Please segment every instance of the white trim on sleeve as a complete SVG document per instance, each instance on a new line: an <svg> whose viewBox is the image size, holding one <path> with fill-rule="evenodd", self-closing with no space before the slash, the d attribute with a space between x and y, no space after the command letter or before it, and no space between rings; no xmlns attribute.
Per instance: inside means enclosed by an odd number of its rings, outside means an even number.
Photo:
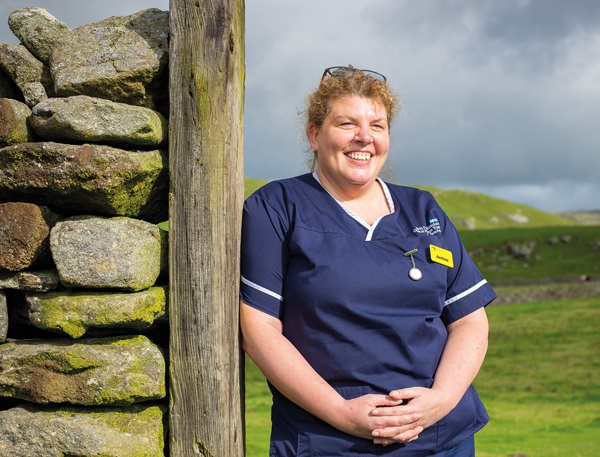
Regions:
<svg viewBox="0 0 600 457"><path fill-rule="evenodd" d="M248 286L268 295L277 299L282 302L283 302L283 297L280 295L255 283L252 282L241 276L241 281Z"/></svg>
<svg viewBox="0 0 600 457"><path fill-rule="evenodd" d="M484 279L472 287L465 291L445 301L444 306L447 306L454 302L459 300L472 293L487 283L487 280Z"/></svg>

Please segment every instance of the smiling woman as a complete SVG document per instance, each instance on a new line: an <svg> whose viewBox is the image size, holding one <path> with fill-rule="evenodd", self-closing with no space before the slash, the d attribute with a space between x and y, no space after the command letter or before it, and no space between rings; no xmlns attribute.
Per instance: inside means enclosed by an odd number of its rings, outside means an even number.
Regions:
<svg viewBox="0 0 600 457"><path fill-rule="evenodd" d="M332 67L325 69L321 82L318 88L307 98L307 119L308 131L312 125L318 129L322 127L326 117L330 113L333 101L346 97L355 97L377 102L385 111L388 134L394 117L398 110L399 106L398 98L388 85L385 76L370 70L357 70L351 67ZM316 167L317 155L313 145L313 150L315 154L312 169Z"/></svg>
<svg viewBox="0 0 600 457"><path fill-rule="evenodd" d="M317 157L318 166L316 172L320 182L337 200L347 205L371 225L378 216L389 214L390 210L381 187L373 185L386 160L389 147L389 131L385 108L377 101L353 96L349 96L333 101L328 115L319 129L313 123L308 126L308 134L311 145Z"/></svg>
<svg viewBox="0 0 600 457"><path fill-rule="evenodd" d="M390 144L389 128L399 103L382 75L376 72L339 67L326 70L317 90L307 100L307 135L315 155L314 172L266 184L246 200L243 213L240 308L244 349L266 376L273 395L270 456L326 455L331 456L408 456L467 457L473 454L473 434L487 423L487 414L471 384L480 367L487 348L487 320L484 308L496 296L468 256L455 228L431 195L424 191L385 183L378 175L387 158ZM436 261L433 252L444 253L454 263Z"/></svg>

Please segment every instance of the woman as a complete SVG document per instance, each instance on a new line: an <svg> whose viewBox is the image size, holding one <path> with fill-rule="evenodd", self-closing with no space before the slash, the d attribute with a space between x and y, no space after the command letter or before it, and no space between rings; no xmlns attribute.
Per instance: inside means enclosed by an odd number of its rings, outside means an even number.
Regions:
<svg viewBox="0 0 600 457"><path fill-rule="evenodd" d="M350 67L327 68L318 88L307 100L307 134L316 159L315 172L267 184L247 199L244 206L242 248L241 322L244 349L266 376L273 394L271 456L469 456L474 454L473 434L487 423L488 416L471 384L483 361L487 347L488 324L484 308L496 296L470 259L453 225L428 192L384 183L378 176L386 160L389 147L389 127L399 103L382 74Z"/></svg>

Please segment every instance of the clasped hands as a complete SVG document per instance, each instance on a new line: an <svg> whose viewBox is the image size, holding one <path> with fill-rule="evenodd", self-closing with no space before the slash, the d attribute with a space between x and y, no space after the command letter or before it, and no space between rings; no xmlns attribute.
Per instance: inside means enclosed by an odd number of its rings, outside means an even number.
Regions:
<svg viewBox="0 0 600 457"><path fill-rule="evenodd" d="M437 422L449 412L444 406L446 402L443 394L433 389L418 387L412 387L393 391L388 395L371 394L345 401L346 417L349 422L348 428L343 430L353 435L368 439L372 439L374 443L385 446L395 443L407 443L418 439L419 435L423 430Z"/></svg>

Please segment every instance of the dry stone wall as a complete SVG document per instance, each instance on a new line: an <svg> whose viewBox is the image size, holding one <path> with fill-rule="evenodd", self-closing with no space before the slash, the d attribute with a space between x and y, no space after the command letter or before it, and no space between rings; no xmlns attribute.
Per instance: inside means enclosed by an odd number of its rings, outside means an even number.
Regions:
<svg viewBox="0 0 600 457"><path fill-rule="evenodd" d="M0 43L0 456L164 456L167 403L166 388L168 341L167 237L157 224L167 219L168 183L167 135L168 129L168 12L150 8L128 17L116 17L71 29L42 8L23 8L10 13L8 25L21 44Z"/></svg>

